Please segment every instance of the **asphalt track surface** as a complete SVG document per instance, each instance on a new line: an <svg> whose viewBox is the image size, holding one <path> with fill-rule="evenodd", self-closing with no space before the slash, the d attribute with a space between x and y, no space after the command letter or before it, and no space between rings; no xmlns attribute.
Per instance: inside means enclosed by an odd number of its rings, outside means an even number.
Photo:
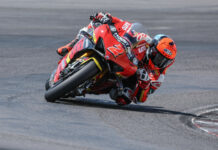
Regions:
<svg viewBox="0 0 218 150"><path fill-rule="evenodd" d="M198 111L218 106L218 58L218 0L191 0L187 1L179 0L155 0L151 1L135 0L118 1L112 0L107 2L94 0L79 1L67 0L0 0L0 147L7 150L12 149L26 149L31 150L48 149L109 150L185 150L218 150L218 137L206 133L190 126L186 119L196 115ZM113 15L134 22L141 22L146 26L151 36L160 33L168 34L175 40L178 48L178 54L175 65L169 69L164 84L155 94L151 95L145 104L132 104L126 107L118 107L107 95L99 96L92 96L56 103L47 103L44 99L44 84L59 59L55 51L58 47L67 43L73 39L79 29L89 23L89 15L101 10L108 11Z"/></svg>

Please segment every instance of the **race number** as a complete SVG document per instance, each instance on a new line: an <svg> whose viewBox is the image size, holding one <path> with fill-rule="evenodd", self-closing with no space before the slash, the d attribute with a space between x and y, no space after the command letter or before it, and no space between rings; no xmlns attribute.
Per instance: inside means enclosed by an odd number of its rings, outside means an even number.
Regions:
<svg viewBox="0 0 218 150"><path fill-rule="evenodd" d="M107 48L108 51L114 55L114 57L116 57L124 53L124 50L122 46L120 45L122 44L118 44Z"/></svg>

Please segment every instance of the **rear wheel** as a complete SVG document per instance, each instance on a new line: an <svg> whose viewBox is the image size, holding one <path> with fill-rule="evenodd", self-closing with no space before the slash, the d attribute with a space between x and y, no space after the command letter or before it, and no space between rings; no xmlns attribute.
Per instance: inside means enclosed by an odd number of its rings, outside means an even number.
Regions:
<svg viewBox="0 0 218 150"><path fill-rule="evenodd" d="M68 94L75 89L80 85L86 81L90 79L96 75L99 71L99 70L96 65L94 61L92 60L88 62L77 67L80 67L78 71L77 71L61 82L56 85L55 85L52 87L49 86L49 81L47 81L45 86L46 86L45 99L49 102L56 102L54 101L62 97L63 97Z"/></svg>

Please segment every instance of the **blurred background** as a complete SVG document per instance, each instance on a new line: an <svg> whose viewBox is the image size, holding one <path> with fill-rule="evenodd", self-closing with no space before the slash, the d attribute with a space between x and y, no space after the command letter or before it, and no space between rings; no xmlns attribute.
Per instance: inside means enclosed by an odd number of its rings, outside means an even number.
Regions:
<svg viewBox="0 0 218 150"><path fill-rule="evenodd" d="M217 86L218 64L218 0L191 0L187 1L181 0L112 0L108 1L90 0L0 0L0 147L7 149L101 149L143 149L179 150L188 149L192 150L201 149L213 150L218 149L217 138L189 128L180 118L186 112L192 112L201 108L217 105L218 90ZM89 16L100 11L108 12L115 16L133 22L140 22L145 26L152 37L157 34L162 33L169 35L176 41L178 52L175 64L167 72L165 83L153 95L149 96L148 101L143 104L132 105L122 108L118 107L107 95L95 96L89 95L85 98L80 98L71 102L58 103L52 104L44 101L44 84L50 73L57 65L59 58L55 50L73 40L79 29L89 24Z"/></svg>

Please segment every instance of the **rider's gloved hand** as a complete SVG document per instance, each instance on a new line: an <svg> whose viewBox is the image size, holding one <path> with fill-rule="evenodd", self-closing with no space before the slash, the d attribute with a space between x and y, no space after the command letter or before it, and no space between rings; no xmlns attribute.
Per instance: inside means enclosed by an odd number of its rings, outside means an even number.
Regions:
<svg viewBox="0 0 218 150"><path fill-rule="evenodd" d="M139 86L144 89L147 89L150 85L150 81L151 81L149 76L146 70L141 68L139 69L138 69L136 73L137 73L137 75L139 82Z"/></svg>
<svg viewBox="0 0 218 150"><path fill-rule="evenodd" d="M139 80L144 81L150 81L150 78L146 70L142 68L139 68L136 73L137 73L138 77Z"/></svg>
<svg viewBox="0 0 218 150"><path fill-rule="evenodd" d="M106 24L111 23L112 19L112 18L111 14L107 13L99 12L100 13L96 13L94 16L90 16L90 19L94 21L98 21L103 24Z"/></svg>

